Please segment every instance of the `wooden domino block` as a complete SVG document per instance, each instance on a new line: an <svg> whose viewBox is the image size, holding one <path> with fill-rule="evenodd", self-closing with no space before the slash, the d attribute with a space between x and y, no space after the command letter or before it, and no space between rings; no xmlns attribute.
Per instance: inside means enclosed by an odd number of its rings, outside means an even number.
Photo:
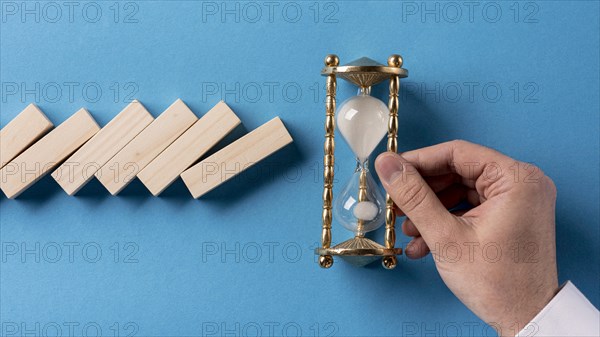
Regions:
<svg viewBox="0 0 600 337"><path fill-rule="evenodd" d="M93 178L95 173L103 166L155 119L152 116L139 101L135 100L124 109L104 127L91 139L78 150L58 168L51 175L68 195L73 195L88 182Z"/></svg>
<svg viewBox="0 0 600 337"><path fill-rule="evenodd" d="M44 176L51 170L58 165L100 130L99 126L86 109L81 109L14 159L0 171L0 187L8 198L14 198Z"/></svg>
<svg viewBox="0 0 600 337"><path fill-rule="evenodd" d="M105 186L112 195L116 195L132 181L137 175L145 167L193 124L198 120L192 111L186 106L184 102L178 99L158 117L112 158L95 174L96 178Z"/></svg>
<svg viewBox="0 0 600 337"><path fill-rule="evenodd" d="M227 104L221 101L201 118L139 173L138 177L154 196L157 196L176 180L182 172L194 164L197 160L241 123L240 119L234 113Z"/></svg>
<svg viewBox="0 0 600 337"><path fill-rule="evenodd" d="M194 198L198 198L263 159L285 146L293 141L282 121L277 117L263 125L192 167L182 173L181 176L185 184L192 194Z"/></svg>
<svg viewBox="0 0 600 337"><path fill-rule="evenodd" d="M30 104L0 131L0 169L8 163L51 129L53 128L53 124L36 105Z"/></svg>

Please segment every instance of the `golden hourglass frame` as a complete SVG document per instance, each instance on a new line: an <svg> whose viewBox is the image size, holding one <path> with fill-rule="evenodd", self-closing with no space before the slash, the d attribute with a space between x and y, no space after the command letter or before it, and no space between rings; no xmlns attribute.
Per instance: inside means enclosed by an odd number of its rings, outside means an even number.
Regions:
<svg viewBox="0 0 600 337"><path fill-rule="evenodd" d="M338 56L332 54L325 57L325 67L321 73L326 79L326 108L324 158L324 181L321 246L314 251L319 257L319 265L324 268L330 268L334 261L333 256L338 256L352 264L363 266L381 258L383 266L387 269L393 269L397 264L397 255L402 255L402 249L394 247L396 243L395 224L396 216L393 202L388 194L385 198L385 243L382 245L361 235L358 235L331 248L332 237L331 233L332 219L334 168L335 159L334 155L335 145L334 137L335 129L336 96L337 84L336 77L340 77L362 89L367 90L374 85L389 79L389 118L387 134L387 151L397 152L397 143L399 95L400 78L408 77L408 71L402 67L403 61L401 55L391 55L388 59L387 66L365 57L361 58L346 65L340 66ZM358 196L359 200L366 190L366 176L360 175Z"/></svg>

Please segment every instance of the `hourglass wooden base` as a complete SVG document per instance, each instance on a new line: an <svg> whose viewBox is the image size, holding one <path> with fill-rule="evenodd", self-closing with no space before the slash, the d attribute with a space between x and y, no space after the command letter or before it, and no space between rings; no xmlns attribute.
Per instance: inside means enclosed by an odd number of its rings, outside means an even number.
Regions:
<svg viewBox="0 0 600 337"><path fill-rule="evenodd" d="M314 251L319 255L319 265L324 268L330 268L334 261L333 257L338 256L350 263L360 266L364 266L381 258L383 266L387 269L393 269L397 264L397 255L402 255L402 248L395 248L395 222L396 218L393 200L386 194L385 207L385 241L383 245L359 235L331 248L331 228L333 217L333 197L335 134L335 116L336 106L337 76L367 91L370 87L389 78L389 120L387 128L387 151L397 152L398 108L399 79L408 76L408 71L402 68L402 57L398 55L393 55L389 57L387 66L367 58L362 58L340 67L338 57L332 54L327 56L325 60L325 67L320 74L327 77L326 84L326 108L324 158L324 180L321 246Z"/></svg>

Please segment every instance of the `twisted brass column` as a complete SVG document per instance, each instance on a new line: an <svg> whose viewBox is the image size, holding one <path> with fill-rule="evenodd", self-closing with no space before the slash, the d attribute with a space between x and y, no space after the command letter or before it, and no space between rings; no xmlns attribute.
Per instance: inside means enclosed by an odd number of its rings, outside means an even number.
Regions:
<svg viewBox="0 0 600 337"><path fill-rule="evenodd" d="M331 244L332 205L333 198L334 162L335 143L334 139L335 125L336 95L336 75L333 73L327 76L326 85L326 109L325 132L324 155L324 182L323 201L322 224L322 248L330 248ZM330 255L320 255L319 260L320 267L329 268L333 265L333 257ZM331 54L326 57L325 64L328 67L335 67L339 65L339 58L335 55Z"/></svg>
<svg viewBox="0 0 600 337"><path fill-rule="evenodd" d="M393 75L390 77L389 92L389 103L388 105L390 112L388 128L388 135L387 150L391 152L397 152L398 113L399 100L398 96L399 90L399 75ZM394 207L394 203L389 194L386 194L386 214L385 239L385 246L388 250L394 248L396 239L395 228L396 216ZM385 268L392 269L396 267L397 263L397 256L384 256L382 263ZM402 58L398 55L393 55L388 58L388 66L400 68L402 65Z"/></svg>

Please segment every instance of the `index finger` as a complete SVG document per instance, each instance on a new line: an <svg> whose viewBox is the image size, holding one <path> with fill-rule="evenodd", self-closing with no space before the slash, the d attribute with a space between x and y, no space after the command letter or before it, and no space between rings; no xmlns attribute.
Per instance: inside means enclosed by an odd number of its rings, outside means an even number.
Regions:
<svg viewBox="0 0 600 337"><path fill-rule="evenodd" d="M510 166L515 160L495 150L479 145L465 141L460 140L456 140L402 153L401 155L408 161L412 163L423 176L433 176L445 174L453 172L467 179L475 181L482 175L486 168L490 165Z"/></svg>

